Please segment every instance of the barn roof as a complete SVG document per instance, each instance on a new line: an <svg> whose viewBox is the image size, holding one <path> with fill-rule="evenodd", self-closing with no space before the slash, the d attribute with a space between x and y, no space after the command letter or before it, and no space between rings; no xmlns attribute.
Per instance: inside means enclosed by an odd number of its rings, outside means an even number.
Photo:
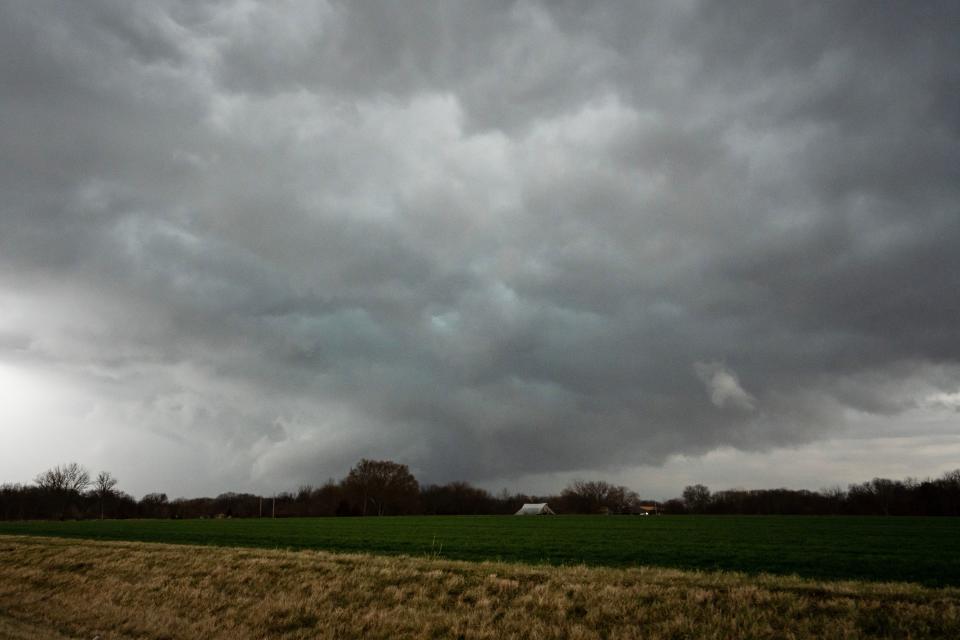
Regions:
<svg viewBox="0 0 960 640"><path fill-rule="evenodd" d="M517 511L515 515L545 515L543 514L556 515L550 508L547 503L526 503Z"/></svg>

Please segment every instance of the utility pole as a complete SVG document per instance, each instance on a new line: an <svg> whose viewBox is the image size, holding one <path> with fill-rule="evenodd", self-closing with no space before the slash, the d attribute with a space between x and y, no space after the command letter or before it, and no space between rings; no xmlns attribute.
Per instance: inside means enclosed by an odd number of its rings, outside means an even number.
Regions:
<svg viewBox="0 0 960 640"><path fill-rule="evenodd" d="M262 518L263 504L263 498L261 495L259 498L259 518Z"/></svg>
<svg viewBox="0 0 960 640"><path fill-rule="evenodd" d="M274 496L272 500L272 518L275 518L276 497Z"/></svg>

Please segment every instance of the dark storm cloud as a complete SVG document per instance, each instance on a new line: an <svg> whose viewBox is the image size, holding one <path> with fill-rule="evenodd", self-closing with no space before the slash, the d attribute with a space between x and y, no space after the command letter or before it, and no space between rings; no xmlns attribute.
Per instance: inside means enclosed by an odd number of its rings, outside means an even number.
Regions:
<svg viewBox="0 0 960 640"><path fill-rule="evenodd" d="M952 3L673 3L661 5L555 3L437 4L92 2L71 6L31 1L3 5L0 256L0 355L69 375L110 419L204 450L211 478L295 482L340 473L359 456L389 456L409 462L425 479L485 479L659 462L672 453L698 454L724 445L753 450L823 438L840 426L847 410L896 416L932 394L951 399L960 384L956 322L960 314L960 136L958 8Z"/></svg>

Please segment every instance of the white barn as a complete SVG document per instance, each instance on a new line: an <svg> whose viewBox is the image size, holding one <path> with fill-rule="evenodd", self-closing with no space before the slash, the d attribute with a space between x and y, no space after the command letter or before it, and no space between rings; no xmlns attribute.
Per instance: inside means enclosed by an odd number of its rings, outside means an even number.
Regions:
<svg viewBox="0 0 960 640"><path fill-rule="evenodd" d="M519 516L524 515L556 515L554 511L549 507L547 503L526 503L514 514Z"/></svg>

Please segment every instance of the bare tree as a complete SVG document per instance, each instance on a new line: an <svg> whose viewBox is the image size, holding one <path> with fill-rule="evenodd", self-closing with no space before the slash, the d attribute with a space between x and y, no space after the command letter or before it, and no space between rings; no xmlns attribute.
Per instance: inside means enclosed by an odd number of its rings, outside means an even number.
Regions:
<svg viewBox="0 0 960 640"><path fill-rule="evenodd" d="M847 496L846 491L838 485L835 485L821 490L820 494L824 497L830 513L835 514L840 513Z"/></svg>
<svg viewBox="0 0 960 640"><path fill-rule="evenodd" d="M561 496L567 508L571 511L581 513L630 513L640 501L636 493L623 486L614 485L604 481L590 481L576 480L563 490Z"/></svg>
<svg viewBox="0 0 960 640"><path fill-rule="evenodd" d="M171 516L171 505L166 493L157 492L147 494L140 499L139 506L139 513L140 517L155 518L166 518Z"/></svg>
<svg viewBox="0 0 960 640"><path fill-rule="evenodd" d="M90 474L84 467L75 462L58 465L38 475L35 481L41 489L60 492L72 492L81 493L90 485Z"/></svg>
<svg viewBox="0 0 960 640"><path fill-rule="evenodd" d="M685 504L688 510L695 513L703 513L710 502L711 498L711 494L709 488L701 484L697 484L685 487L682 495Z"/></svg>
<svg viewBox="0 0 960 640"><path fill-rule="evenodd" d="M112 497L114 493L114 489L119 481L107 471L101 471L98 475L94 482L94 493L99 498L100 506L100 520L104 519L104 505L105 501L108 497Z"/></svg>
<svg viewBox="0 0 960 640"><path fill-rule="evenodd" d="M90 474L84 467L75 462L58 465L38 475L35 480L39 488L50 495L51 502L59 512L61 518L66 516L72 501L80 496L90 484Z"/></svg>
<svg viewBox="0 0 960 640"><path fill-rule="evenodd" d="M960 487L960 469L956 469L944 473L941 480L946 484L950 484L957 487Z"/></svg>
<svg viewBox="0 0 960 640"><path fill-rule="evenodd" d="M380 461L363 459L352 468L343 482L344 489L359 503L362 515L367 515L368 508L373 509L376 515L410 513L415 511L419 496L419 485L407 466L390 461Z"/></svg>

